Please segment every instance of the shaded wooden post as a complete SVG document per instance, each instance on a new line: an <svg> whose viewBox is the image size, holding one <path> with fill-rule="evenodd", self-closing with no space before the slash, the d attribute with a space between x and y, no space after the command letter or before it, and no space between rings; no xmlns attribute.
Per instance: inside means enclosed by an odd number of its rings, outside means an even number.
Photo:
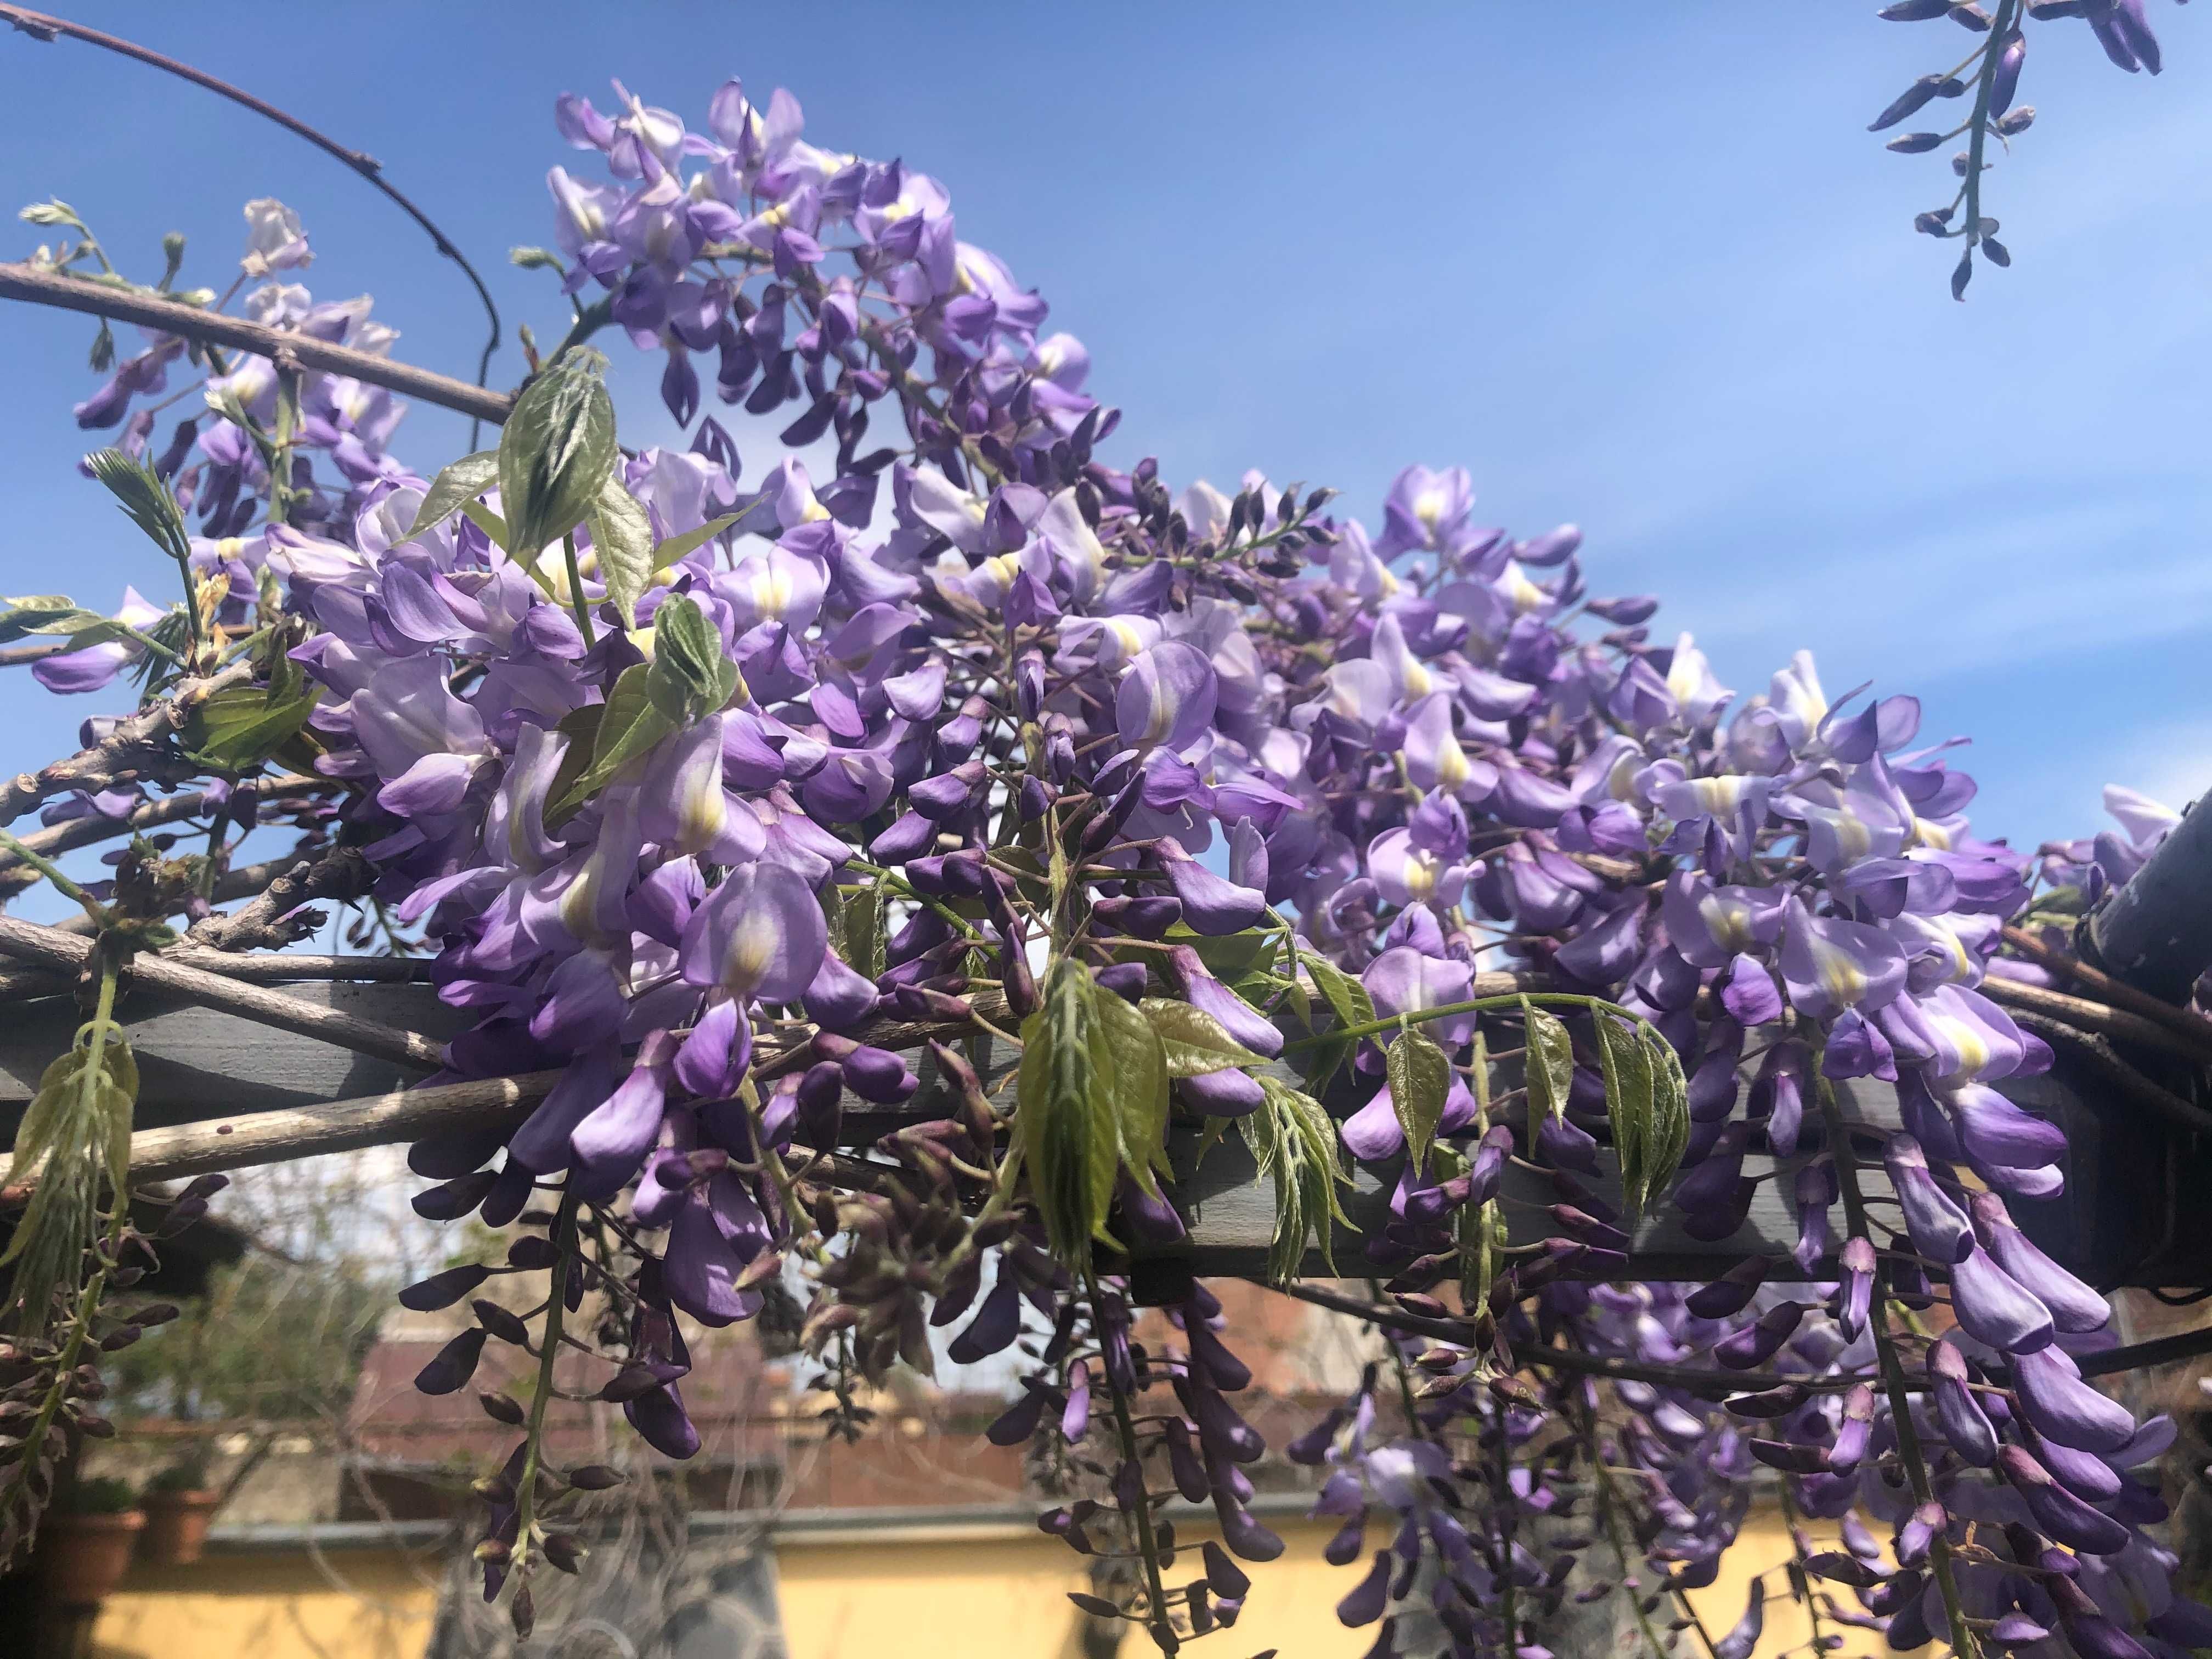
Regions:
<svg viewBox="0 0 2212 1659"><path fill-rule="evenodd" d="M2077 932L2076 946L2084 959L2125 983L2169 1003L2185 1004L2196 981L2212 964L2212 811L2199 800L2129 881L2106 898Z"/></svg>

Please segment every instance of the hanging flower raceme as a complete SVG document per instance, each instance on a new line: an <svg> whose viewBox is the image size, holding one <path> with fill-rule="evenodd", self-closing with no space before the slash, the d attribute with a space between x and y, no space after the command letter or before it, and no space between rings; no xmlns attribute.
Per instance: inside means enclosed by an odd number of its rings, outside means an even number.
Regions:
<svg viewBox="0 0 2212 1659"><path fill-rule="evenodd" d="M2124 799L2126 835L2028 860L1971 831L1972 781L1920 740L1917 701L1828 696L1806 653L1739 702L1688 635L1653 635L1654 600L1591 595L1574 526L1524 539L1478 524L1467 474L1407 468L1369 528L1254 473L1231 495L1099 458L1118 417L1085 393L1089 356L994 256L959 240L947 191L927 175L813 147L788 94L757 106L732 82L699 130L623 92L611 112L564 97L558 128L608 179L551 171L556 272L580 316L488 451L420 474L389 453L398 406L349 381L233 365L143 479L191 591L174 613L132 594L113 619L40 599L7 614L70 638L38 672L64 692L252 639L259 716L204 730L181 768L294 768L373 872L374 897L428 948L439 996L471 1018L434 1082L557 1073L526 1115L416 1143L423 1213L506 1228L541 1204L502 1271L552 1274L534 1330L489 1299L422 1381L458 1389L492 1340L596 1357L599 1389L664 1455L696 1449L683 1395L697 1335L799 1296L799 1340L849 1407L857 1382L1025 1349L1019 1395L989 1436L1079 1448L1105 1477L1046 1522L1079 1549L1108 1513L1145 1568L1124 1607L1164 1648L1232 1623L1278 1538L1256 1518L1251 1375L1203 1285L1178 1295L1164 1335L1138 1322L1130 1259L1185 1245L1176 1184L1206 1135L1237 1134L1277 1195L1272 1278L1334 1268L1342 1188L1362 1165L1389 1197L1358 1248L1401 1328L1345 1404L1286 1452L1320 1471L1346 1625L1434 1628L1452 1653L1533 1650L1571 1597L1674 1598L1714 1583L1757 1466L1778 1472L1800 1512L1882 1545L1797 1556L1823 1617L1886 1626L1893 1640L2155 1650L2198 1626L2143 1531L2164 1510L2139 1471L2162 1439L2081 1377L2075 1358L2111 1340L2104 1300L2033 1243L2013 1208L2063 1187L2063 1134L2002 1090L2052 1061L1993 992L2036 970L1998 955L2006 921L2130 875L2171 818ZM530 1431L491 1491L483 1548L493 1591L560 1561L562 1488ZM665 359L661 394L690 446L625 453L589 336L605 330ZM1641 1228L1742 1249L1763 1190L1790 1219L1779 1246L1702 1286L1630 1281ZM390 332L273 281L247 301L268 324L382 350ZM246 265L256 278L306 263L297 222L262 204ZM1172 1583L1176 1498L1212 1515L1199 1576ZM164 359L125 366L89 405L98 425L158 385ZM786 422L745 456L708 401ZM408 1292L426 1309L467 1296L444 1273ZM1723 1659L1759 1639L1759 1588ZM137 795L54 804L120 817Z"/></svg>

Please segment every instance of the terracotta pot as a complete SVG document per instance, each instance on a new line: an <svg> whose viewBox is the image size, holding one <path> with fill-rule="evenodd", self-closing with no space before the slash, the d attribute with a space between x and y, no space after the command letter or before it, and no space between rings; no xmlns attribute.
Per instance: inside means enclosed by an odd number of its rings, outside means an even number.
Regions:
<svg viewBox="0 0 2212 1659"><path fill-rule="evenodd" d="M140 1547L146 1559L156 1565L167 1566L189 1565L201 1559L213 1511L222 1499L219 1491L210 1489L149 1491L141 1499L148 1520Z"/></svg>
<svg viewBox="0 0 2212 1659"><path fill-rule="evenodd" d="M137 1533L147 1525L144 1512L135 1510L118 1513L73 1515L52 1513L43 1520L37 1556L38 1572L46 1594L60 1607L94 1607L115 1590L129 1566Z"/></svg>

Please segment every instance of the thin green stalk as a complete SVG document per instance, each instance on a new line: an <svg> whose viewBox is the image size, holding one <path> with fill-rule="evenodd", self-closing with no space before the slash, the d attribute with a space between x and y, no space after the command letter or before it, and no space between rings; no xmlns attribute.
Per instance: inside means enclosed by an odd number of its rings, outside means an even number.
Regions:
<svg viewBox="0 0 2212 1659"><path fill-rule="evenodd" d="M1122 1458L1137 1471L1139 1501L1133 1516L1146 1576L1147 1595L1147 1628L1163 1654L1173 1655L1180 1644L1169 1616L1149 1494L1143 1479L1143 1467L1128 1404L1114 1381L1111 1370L1101 1364L1101 1373L1106 1382ZM1085 1268L1085 1280L1095 1323L1101 1302L1095 1273Z"/></svg>
<svg viewBox="0 0 2212 1659"><path fill-rule="evenodd" d="M1627 1010L1599 998L1567 993L1535 991L1484 998L1424 1009L1358 1024L1338 1028L1286 1043L1285 1053L1330 1042L1363 1038L1395 1030L1406 1026L1473 1013L1517 1011L1522 1001L1577 1006L1595 1012L1603 1009L1639 1024L1645 1024Z"/></svg>
<svg viewBox="0 0 2212 1659"><path fill-rule="evenodd" d="M574 533L573 530L563 534L563 550L571 602L586 650L595 646L595 635L588 603L585 596Z"/></svg>
<svg viewBox="0 0 2212 1659"><path fill-rule="evenodd" d="M1971 122L1967 165L1964 185L1967 257L1979 242L1980 187L1994 80L2005 40L2016 26L2020 0L2001 0L1990 28L1977 82L1976 101Z"/></svg>
<svg viewBox="0 0 2212 1659"><path fill-rule="evenodd" d="M79 904L96 924L106 925L110 912L52 862L6 830L0 830L0 845L21 861L37 871L61 893Z"/></svg>
<svg viewBox="0 0 2212 1659"><path fill-rule="evenodd" d="M894 871L854 858L848 858L847 867L873 876L896 892L930 908L975 940L981 941L984 936L972 922L939 900L921 894Z"/></svg>
<svg viewBox="0 0 2212 1659"><path fill-rule="evenodd" d="M542 1460L542 1445L544 1416L555 1390L554 1368L561 1344L570 1249L576 1246L574 1219L580 1197L573 1183L565 1187L550 1236L556 1252L549 1276L550 1294L535 1389L531 1405L526 1431L525 1460L517 1486L517 1531L512 1565L519 1571L527 1559L534 1519L535 1483Z"/></svg>

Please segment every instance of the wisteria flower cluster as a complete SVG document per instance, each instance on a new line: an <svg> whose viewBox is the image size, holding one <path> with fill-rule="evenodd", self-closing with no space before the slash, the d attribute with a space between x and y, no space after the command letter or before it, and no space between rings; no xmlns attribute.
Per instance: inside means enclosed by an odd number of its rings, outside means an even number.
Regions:
<svg viewBox="0 0 2212 1659"><path fill-rule="evenodd" d="M1950 171L1960 181L1949 203L1916 215L1913 229L1940 240L1960 241L1960 254L1950 278L1953 298L1963 300L1973 271L1975 252L2000 269L2011 265L2011 252L1997 235L2000 222L1982 211L1983 174L1992 166L1990 140L2005 149L2037 119L2035 106L2018 102L2031 23L2081 19L2112 64L2128 73L2160 73L2164 55L2148 17L2147 0L1996 0L1992 6L1972 0L1892 0L1877 12L1886 21L1909 22L1952 21L1974 37L1972 47L1956 64L1921 75L1887 105L1869 125L1869 131L1884 133L1949 100L1965 100L1966 116L1947 129L1901 131L1887 141L1887 149L1903 155L1927 154L1963 138L1966 146L1949 157Z"/></svg>
<svg viewBox="0 0 2212 1659"><path fill-rule="evenodd" d="M1176 1183L1204 1140L1237 1133L1277 1191L1279 1280L1357 1248L1392 1334L1354 1395L1283 1449L1320 1474L1348 1624L1463 1653L1534 1653L1565 1602L1621 1594L1657 1653L1689 1625L1765 1468L1800 1519L1841 1524L1844 1550L1802 1542L1787 1575L1828 1649L1844 1625L1887 1631L1891 1644L2125 1659L2212 1644L2212 1613L2174 1595L2144 1467L2172 1439L2083 1381L2076 1358L2113 1340L2106 1301L2032 1244L2013 1212L2061 1189L2063 1135L1993 1086L2051 1063L1991 989L2040 970L1998 953L2008 920L2125 874L2142 838L2031 860L1972 833L1973 786L1905 696L1829 697L1808 654L1741 699L1647 598L1594 596L1571 526L1524 539L1480 522L1467 473L1408 467L1370 526L1254 472L1230 494L1103 458L1118 417L1089 392L1089 356L997 258L959 239L947 191L929 175L815 147L788 93L758 106L732 81L698 131L622 90L610 111L564 96L558 129L590 167L550 173L556 246L518 256L556 274L575 322L518 397L496 448L419 471L391 451L401 407L381 389L157 333L76 411L122 440L92 466L181 569L185 598L95 616L55 597L14 600L10 636L58 642L33 671L53 691L90 693L131 671L167 725L92 722L93 786L32 778L10 808L121 821L195 791L210 853L141 837L83 901L117 953L161 947L179 915L202 945L302 939L317 896L363 902L472 1021L428 1085L549 1075L527 1115L417 1140L422 1213L514 1231L506 1263L453 1268L408 1290L410 1308L453 1307L505 1273L548 1275L533 1311L486 1296L419 1386L460 1390L494 1342L536 1357L534 1403L483 1396L519 1440L483 1492L484 1586L528 1629L545 1568L574 1569L580 1498L613 1474L553 1466L538 1431L563 1347L600 1364L590 1389L670 1457L695 1452L685 1331L755 1319L795 1288L804 1344L837 1383L1019 1350L1021 1392L991 1438L1064 1441L1095 1483L1043 1523L1084 1551L1109 1517L1143 1567L1131 1600L1085 1605L1143 1626L1164 1650L1233 1623L1276 1539L1250 1509L1262 1440L1237 1402L1252 1379L1202 1282L1180 1286L1163 1326L1139 1322L1135 1263L1176 1254ZM258 202L241 280L248 316L295 335L386 350L366 302L314 303L298 221ZM1795 1248L1698 1285L1630 1279L1635 1229L1656 1217L1719 1246L1771 1182L1796 1219ZM593 336L662 355L661 397L689 447L622 448ZM277 901L221 912L229 850L273 822L297 826L301 878ZM74 1279L15 1315L71 1375L89 1318ZM1354 1165L1382 1181L1389 1220L1350 1245L1333 1223ZM1745 1659L1762 1630L1765 1580L1712 1659ZM1856 1105L1868 1079L1894 1086L1899 1122L1875 1128ZM64 1081L106 1103L100 1045ZM846 1121L866 1109L899 1127L859 1146ZM155 398L201 400L164 439Z"/></svg>

